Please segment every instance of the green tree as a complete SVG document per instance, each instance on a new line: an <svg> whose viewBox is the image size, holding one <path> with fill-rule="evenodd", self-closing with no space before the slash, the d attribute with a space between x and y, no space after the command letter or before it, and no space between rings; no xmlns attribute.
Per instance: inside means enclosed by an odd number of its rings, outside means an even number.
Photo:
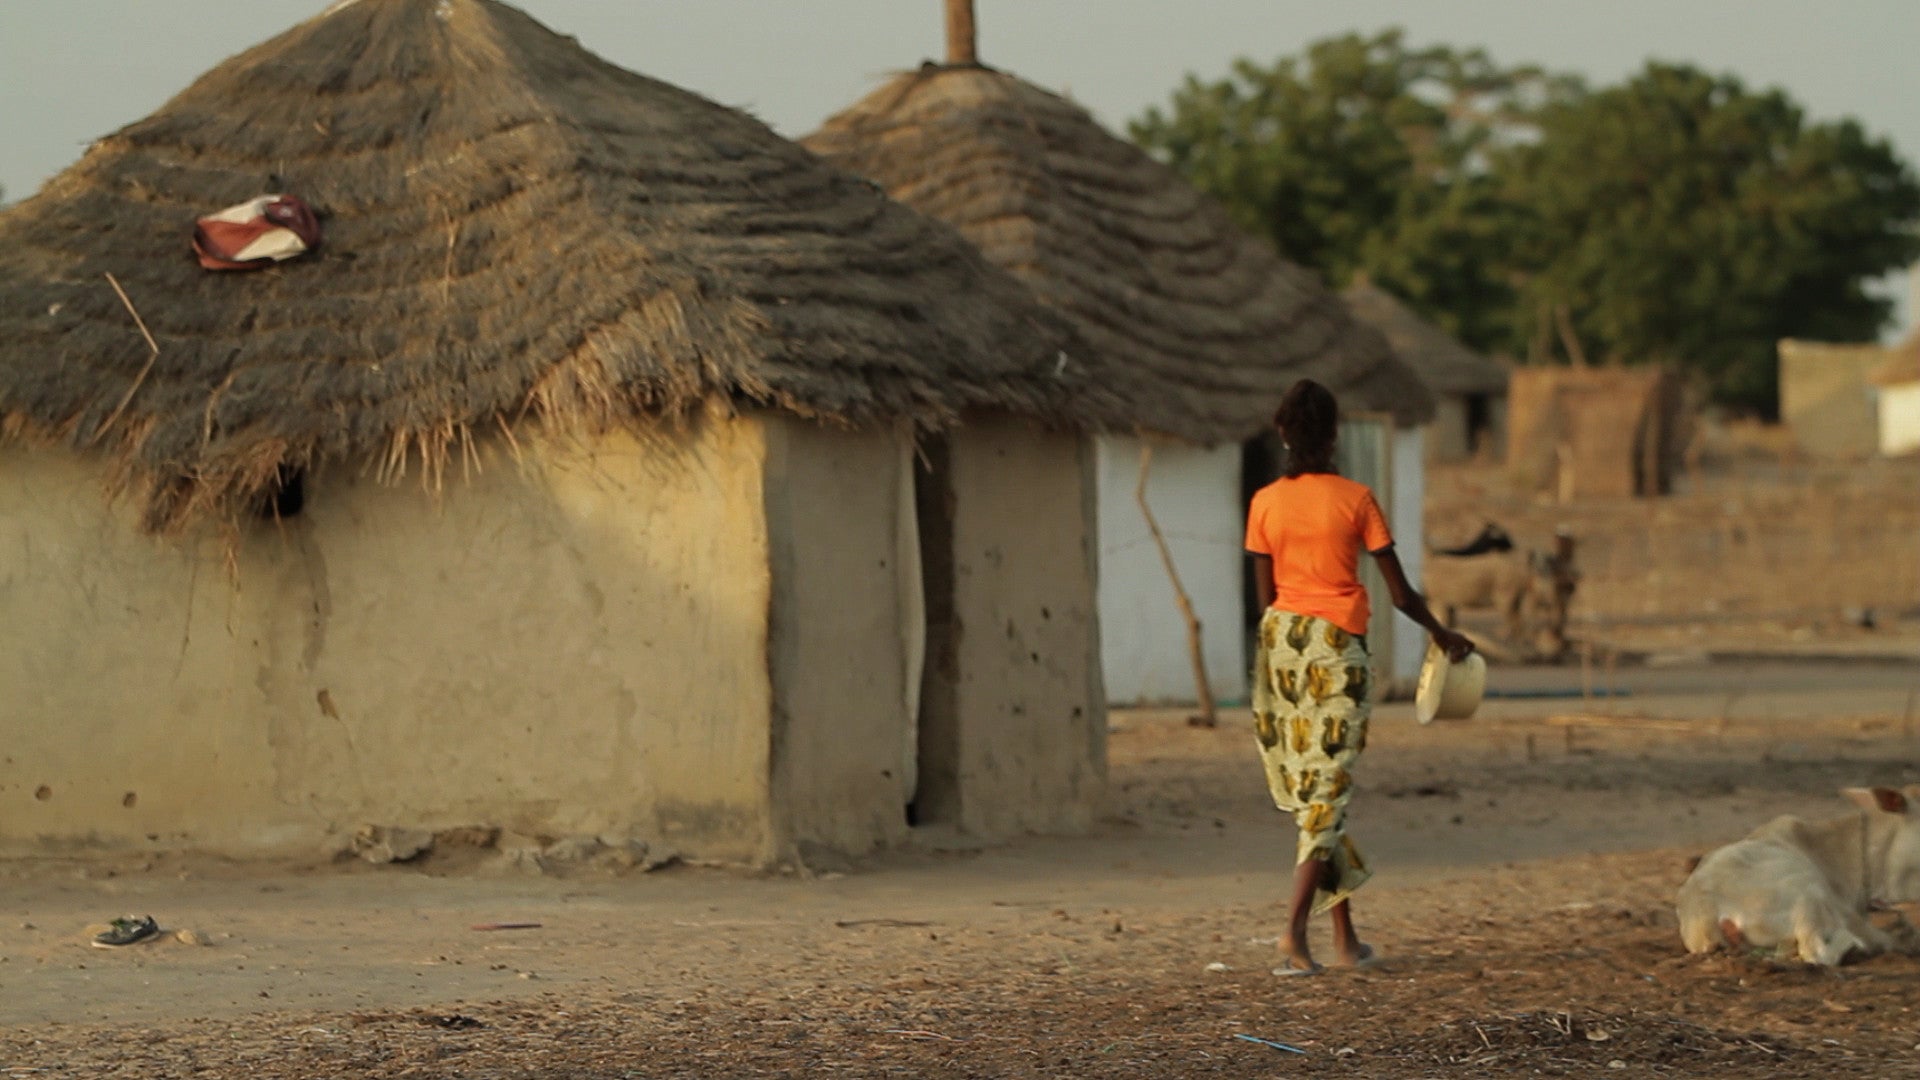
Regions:
<svg viewBox="0 0 1920 1080"><path fill-rule="evenodd" d="M1503 150L1494 161L1506 201L1521 210L1513 260L1520 277L1516 327L1539 326L1563 310L1589 353L1630 362L1666 359L1694 372L1716 400L1773 415L1778 410L1775 345L1785 335L1845 341L1873 339L1890 315L1890 303L1866 292L1867 282L1920 256L1920 184L1884 140L1870 138L1854 120L1809 124L1797 105L1778 89L1753 94L1735 78L1709 75L1688 66L1653 63L1627 83L1576 99L1549 103L1537 112L1538 140Z"/></svg>
<svg viewBox="0 0 1920 1080"><path fill-rule="evenodd" d="M1266 67L1239 60L1227 78L1207 83L1190 76L1164 109L1152 108L1129 126L1134 139L1223 201L1240 222L1339 287L1361 271L1470 344L1554 361L1576 350L1595 359L1676 363L1721 402L1771 415L1776 411L1775 344L1783 336L1862 341L1876 336L1891 306L1867 291L1868 283L1920 255L1920 184L1888 145L1849 121L1809 124L1798 105L1780 90L1752 93L1734 78L1658 62L1622 85L1590 92L1576 80L1527 67L1502 69L1478 51L1407 48L1399 31L1329 39Z"/></svg>
<svg viewBox="0 0 1920 1080"><path fill-rule="evenodd" d="M1133 139L1222 201L1245 228L1270 239L1287 258L1317 270L1337 288L1362 271L1468 342L1487 347L1508 340L1513 298L1502 251L1514 233L1497 181L1487 171L1490 150L1526 134L1527 119L1539 103L1579 92L1577 83L1528 68L1502 70L1481 51L1407 47L1399 30L1371 36L1349 35L1315 43L1303 58L1284 58L1267 67L1238 60L1228 78L1205 83L1190 75L1165 109L1151 108L1128 126Z"/></svg>

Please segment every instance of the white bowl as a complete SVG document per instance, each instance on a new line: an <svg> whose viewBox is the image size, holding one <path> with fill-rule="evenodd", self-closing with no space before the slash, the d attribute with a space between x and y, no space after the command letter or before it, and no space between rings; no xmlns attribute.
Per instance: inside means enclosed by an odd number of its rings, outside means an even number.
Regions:
<svg viewBox="0 0 1920 1080"><path fill-rule="evenodd" d="M1438 719L1466 719L1473 715L1484 694L1486 667L1485 658L1476 650L1459 663L1452 663L1442 650L1430 644L1419 676L1415 699L1416 719L1424 725Z"/></svg>

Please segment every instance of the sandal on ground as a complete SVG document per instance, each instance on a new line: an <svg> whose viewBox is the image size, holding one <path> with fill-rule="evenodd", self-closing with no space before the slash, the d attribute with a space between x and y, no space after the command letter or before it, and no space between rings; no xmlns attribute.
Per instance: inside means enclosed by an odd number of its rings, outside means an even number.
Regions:
<svg viewBox="0 0 1920 1080"><path fill-rule="evenodd" d="M1322 974L1325 970L1323 966L1315 962L1306 967L1298 966L1295 960L1288 959L1280 966L1273 968L1271 973L1275 976L1285 977L1313 976Z"/></svg>
<svg viewBox="0 0 1920 1080"><path fill-rule="evenodd" d="M116 948L130 945L157 937L160 932L155 920L149 916L134 917L129 916L113 919L108 929L94 936L90 944L98 948Z"/></svg>

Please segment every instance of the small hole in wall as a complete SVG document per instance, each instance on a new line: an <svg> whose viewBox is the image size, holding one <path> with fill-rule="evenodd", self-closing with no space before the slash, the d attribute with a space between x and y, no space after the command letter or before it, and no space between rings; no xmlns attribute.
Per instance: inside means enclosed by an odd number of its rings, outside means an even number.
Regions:
<svg viewBox="0 0 1920 1080"><path fill-rule="evenodd" d="M123 797L120 804L125 808L131 809L136 806L138 798L136 792L128 791Z"/></svg>
<svg viewBox="0 0 1920 1080"><path fill-rule="evenodd" d="M295 517L302 511L305 502L304 483L304 470L296 466L282 464L276 471L274 479L261 494L256 509L256 516L264 520L274 520Z"/></svg>
<svg viewBox="0 0 1920 1080"><path fill-rule="evenodd" d="M43 784L38 787L35 792L35 798L39 801L47 801L51 799L53 792L51 787Z"/></svg>

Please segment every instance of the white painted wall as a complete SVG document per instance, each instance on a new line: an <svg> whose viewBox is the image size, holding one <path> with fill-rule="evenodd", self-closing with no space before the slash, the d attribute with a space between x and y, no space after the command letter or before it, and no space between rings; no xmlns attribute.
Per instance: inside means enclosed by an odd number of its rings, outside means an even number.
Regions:
<svg viewBox="0 0 1920 1080"><path fill-rule="evenodd" d="M1099 484L1099 603L1105 684L1111 704L1192 703L1195 696L1184 626L1167 576L1135 498L1142 440L1129 437L1102 437L1096 441ZM1240 447L1204 448L1155 439L1147 497L1172 551L1182 582L1203 625L1203 646L1213 691L1220 701L1244 698L1247 660L1242 632L1244 508L1240 496ZM1423 580L1425 433L1418 428L1393 430L1383 461L1345 461L1341 470L1377 488L1410 582ZM1428 639L1423 631L1396 612L1380 659L1382 670L1394 680L1416 678ZM1343 427L1353 454L1366 458L1364 434L1384 426L1370 419ZM1366 578L1376 609L1392 609L1382 581Z"/></svg>
<svg viewBox="0 0 1920 1080"><path fill-rule="evenodd" d="M1408 580L1418 586L1423 581L1424 561L1424 496L1425 434L1422 428L1399 428L1394 433L1392 443L1392 488L1389 506L1383 507L1396 540L1396 547ZM1391 675L1395 680L1416 678L1427 644L1427 634L1404 615L1395 612ZM1390 597L1375 597L1375 603L1390 604Z"/></svg>
<svg viewBox="0 0 1920 1080"><path fill-rule="evenodd" d="M1117 436L1097 438L1099 570L1098 604L1107 697L1114 704L1195 702L1196 696L1185 626L1168 576L1135 497L1143 440ZM1241 456L1238 444L1206 448L1154 439L1147 498L1171 550L1182 583L1203 626L1204 656L1214 696L1222 701L1245 699L1248 666L1242 624L1244 511L1240 493Z"/></svg>
<svg viewBox="0 0 1920 1080"><path fill-rule="evenodd" d="M1920 450L1920 383L1909 382L1879 388L1878 400L1880 453L1887 455L1901 454Z"/></svg>
<svg viewBox="0 0 1920 1080"><path fill-rule="evenodd" d="M1400 547L1405 547L1394 512L1395 468L1398 464L1392 419L1382 414L1349 415L1341 419L1335 461L1338 474L1367 486L1373 492ZM1394 676L1395 641L1400 630L1384 579L1373 559L1361 555L1358 560L1359 579L1369 596L1370 617L1367 636L1377 680L1389 684Z"/></svg>

